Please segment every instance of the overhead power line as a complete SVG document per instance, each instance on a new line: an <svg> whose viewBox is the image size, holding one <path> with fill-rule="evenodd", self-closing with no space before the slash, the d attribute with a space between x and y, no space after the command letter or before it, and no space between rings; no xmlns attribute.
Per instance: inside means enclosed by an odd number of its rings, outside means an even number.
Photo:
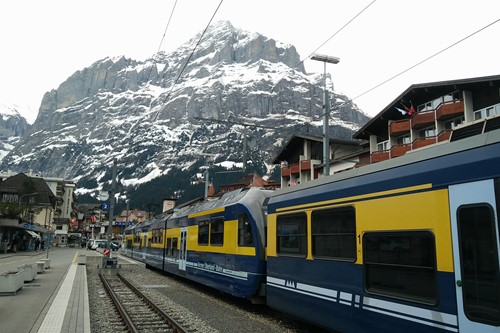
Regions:
<svg viewBox="0 0 500 333"><path fill-rule="evenodd" d="M373 87L359 95L351 99L352 100L359 98L381 86L389 82L405 73L418 66L424 63L440 54L457 45L473 36L495 24L500 21L500 19L496 19L496 20L479 29L463 38L455 42L439 51L424 59L406 69L391 77L387 79Z"/></svg>
<svg viewBox="0 0 500 333"><path fill-rule="evenodd" d="M199 39L182 68L173 84L165 100L167 103L169 99L172 92L174 88L181 76L191 59L194 54L195 51L201 42L201 41L209 27L212 21L219 9L223 2L223 0L221 0L219 4L213 14L206 26ZM156 121L157 117L158 117L159 111L158 111L153 121Z"/></svg>

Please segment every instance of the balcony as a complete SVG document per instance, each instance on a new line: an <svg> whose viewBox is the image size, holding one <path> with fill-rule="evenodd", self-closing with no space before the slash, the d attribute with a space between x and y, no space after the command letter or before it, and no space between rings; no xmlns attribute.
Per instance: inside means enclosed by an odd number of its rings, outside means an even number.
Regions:
<svg viewBox="0 0 500 333"><path fill-rule="evenodd" d="M436 112L436 119L442 121L457 117L464 114L464 103L461 99L461 101L454 101L441 104L437 107Z"/></svg>
<svg viewBox="0 0 500 333"><path fill-rule="evenodd" d="M437 141L437 137L433 136L434 137L429 137L419 138L413 141L412 145L412 149L416 149L424 147L430 145L435 144Z"/></svg>
<svg viewBox="0 0 500 333"><path fill-rule="evenodd" d="M402 135L409 132L410 130L410 119L405 119L403 120L395 121L390 124L389 129L389 135L393 137Z"/></svg>
<svg viewBox="0 0 500 333"><path fill-rule="evenodd" d="M288 167L282 167L281 170L281 176L284 177L290 177L290 168Z"/></svg>
<svg viewBox="0 0 500 333"><path fill-rule="evenodd" d="M392 147L391 146L390 155L391 158L398 157L404 155L407 151L411 150L411 145L409 144L405 144L407 145L396 145Z"/></svg>
<svg viewBox="0 0 500 333"><path fill-rule="evenodd" d="M376 151L371 154L371 157L370 162L373 163L379 162L385 160L390 159L390 151Z"/></svg>
<svg viewBox="0 0 500 333"><path fill-rule="evenodd" d="M434 125L435 123L435 114L434 110L430 111L425 111L419 112L413 115L411 119L411 125L413 129L419 129Z"/></svg>
<svg viewBox="0 0 500 333"><path fill-rule="evenodd" d="M448 141L451 135L452 131L451 129L446 129L442 131L438 134L438 142L447 141Z"/></svg>
<svg viewBox="0 0 500 333"><path fill-rule="evenodd" d="M302 160L304 161L300 161L300 170L302 171L306 171L311 170L311 160Z"/></svg>

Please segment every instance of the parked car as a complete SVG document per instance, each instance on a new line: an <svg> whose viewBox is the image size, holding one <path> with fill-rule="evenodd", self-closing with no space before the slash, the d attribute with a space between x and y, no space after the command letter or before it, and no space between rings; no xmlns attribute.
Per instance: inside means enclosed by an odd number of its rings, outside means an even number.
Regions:
<svg viewBox="0 0 500 333"><path fill-rule="evenodd" d="M107 246L104 245L103 247L103 244L106 244L106 240L93 240L92 242L91 249L93 250L97 250L97 248L102 248Z"/></svg>

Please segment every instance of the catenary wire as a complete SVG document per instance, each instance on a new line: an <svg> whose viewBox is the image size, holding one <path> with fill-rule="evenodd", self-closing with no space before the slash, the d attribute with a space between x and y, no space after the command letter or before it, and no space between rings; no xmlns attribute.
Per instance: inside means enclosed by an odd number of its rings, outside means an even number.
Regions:
<svg viewBox="0 0 500 333"><path fill-rule="evenodd" d="M168 101L173 90L192 57L193 56L195 51L201 42L201 41L215 16L223 2L223 0L221 0L218 5L209 21L206 26L199 39L182 68L173 84L166 98L166 102ZM157 118L159 114L159 110L154 117L153 122L156 121Z"/></svg>
<svg viewBox="0 0 500 333"><path fill-rule="evenodd" d="M441 50L422 60L406 69L391 77L387 79L357 96L351 99L351 101L361 97L370 92L385 84L407 72L429 60L457 45L471 37L486 29L500 21L500 19L496 19L496 20L479 29L463 38L455 42Z"/></svg>
<svg viewBox="0 0 500 333"><path fill-rule="evenodd" d="M313 54L327 43L334 37L347 27L350 24L366 10L374 3L378 0L374 0L366 6L347 22L339 29L320 45L306 57L300 61L297 65L296 65L291 69L295 69L304 63L304 61L310 58ZM281 81L286 75L285 73L277 82ZM271 89L271 93L273 91L276 86L276 84L275 83Z"/></svg>
<svg viewBox="0 0 500 333"><path fill-rule="evenodd" d="M153 55L152 59L153 63L149 70L148 77L147 75L147 80L149 81L154 65L155 67L156 61L156 57L159 53L161 49L161 47L163 43L170 24L172 18L176 7L177 1L178 0L175 0L174 4L171 11L169 18L162 37L159 44L157 52Z"/></svg>

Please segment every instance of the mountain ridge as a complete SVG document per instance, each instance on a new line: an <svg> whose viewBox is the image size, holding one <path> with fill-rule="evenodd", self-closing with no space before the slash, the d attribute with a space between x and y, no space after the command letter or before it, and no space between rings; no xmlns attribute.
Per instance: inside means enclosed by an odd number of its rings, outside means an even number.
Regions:
<svg viewBox="0 0 500 333"><path fill-rule="evenodd" d="M248 152L249 163L264 173L271 172L269 164L274 154L293 133L310 131L311 134L322 134L322 112L323 76L315 73L307 74L295 47L258 34L234 28L229 21L220 21L209 28L193 53L201 33L170 53L160 53L143 61L128 59L124 56L102 59L81 70L77 71L55 89L44 94L38 116L28 132L1 162L0 167L20 172L31 169L41 173L79 181L79 194L92 193L109 185L111 161L116 158L118 163L120 187L133 187L166 175L177 169L191 174L199 164L218 163L226 161L241 162L243 151L243 132L247 133L250 148ZM331 78L327 74L327 85L332 95L330 136L347 139L370 118L356 107L347 97L333 92ZM236 125L243 122L249 124L264 125L277 130ZM195 118L213 118L220 123L204 123ZM233 125L223 124L229 120Z"/></svg>

